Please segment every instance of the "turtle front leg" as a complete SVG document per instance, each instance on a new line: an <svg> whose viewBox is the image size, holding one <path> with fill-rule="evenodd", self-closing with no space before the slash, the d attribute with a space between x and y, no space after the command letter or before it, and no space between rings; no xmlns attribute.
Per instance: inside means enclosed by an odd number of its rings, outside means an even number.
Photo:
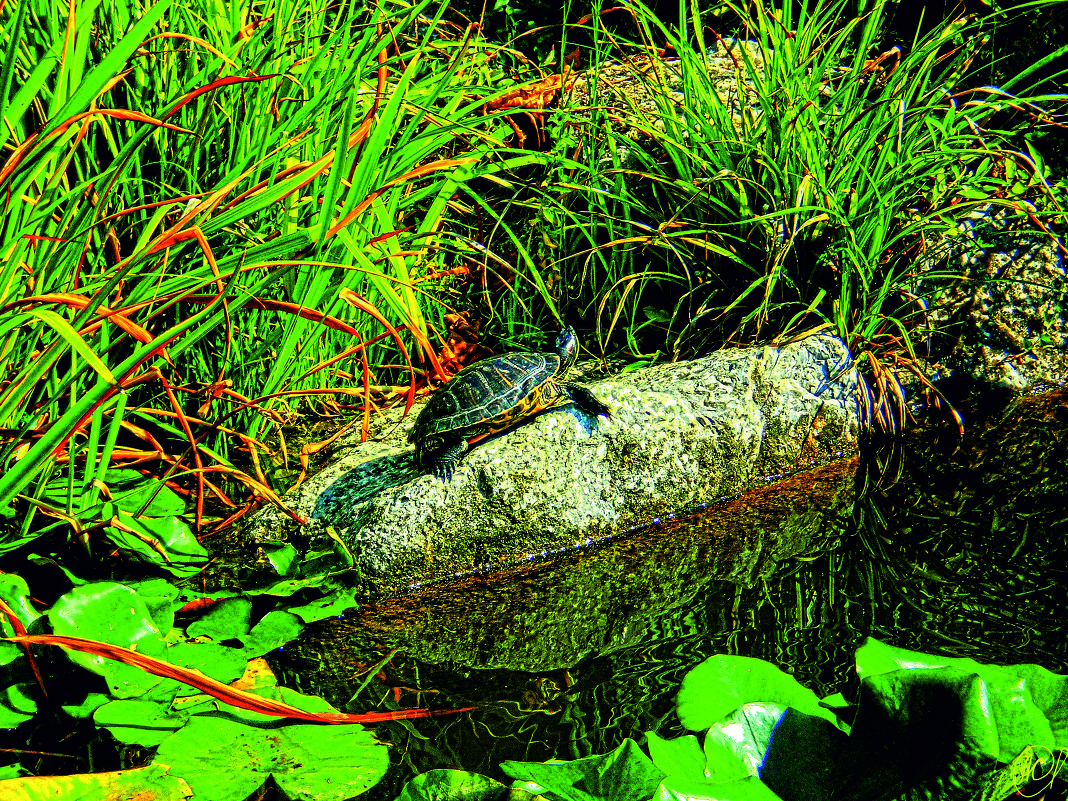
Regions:
<svg viewBox="0 0 1068 801"><path fill-rule="evenodd" d="M440 448L434 452L429 465L433 474L442 482L451 481L454 469L463 455L468 449L468 442L466 438L461 438L445 440Z"/></svg>
<svg viewBox="0 0 1068 801"><path fill-rule="evenodd" d="M606 417L611 417L610 408L596 397L588 388L576 383L567 383L563 385L564 391L579 408L588 413L595 416L602 415Z"/></svg>

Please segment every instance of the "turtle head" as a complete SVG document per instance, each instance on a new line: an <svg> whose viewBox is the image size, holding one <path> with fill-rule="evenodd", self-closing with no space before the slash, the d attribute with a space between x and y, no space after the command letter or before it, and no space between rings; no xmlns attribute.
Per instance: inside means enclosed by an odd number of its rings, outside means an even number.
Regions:
<svg viewBox="0 0 1068 801"><path fill-rule="evenodd" d="M573 328L569 326L565 326L557 336L555 344L555 350L561 362L560 368L563 372L573 367L577 360L579 348L578 340L575 332Z"/></svg>

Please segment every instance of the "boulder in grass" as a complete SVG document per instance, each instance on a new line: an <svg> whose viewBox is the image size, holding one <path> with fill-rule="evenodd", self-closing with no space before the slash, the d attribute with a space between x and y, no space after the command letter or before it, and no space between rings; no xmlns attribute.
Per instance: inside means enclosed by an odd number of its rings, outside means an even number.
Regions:
<svg viewBox="0 0 1068 801"><path fill-rule="evenodd" d="M431 585L446 584L474 572L510 568L575 549L772 485L777 479L825 465L855 451L859 432L856 373L845 345L832 336L815 336L783 346L725 350L694 361L657 365L585 384L611 411L611 418L595 417L569 406L549 411L477 445L463 457L449 482L422 471L406 438L415 416L379 420L371 441L343 446L338 458L285 499L292 509L311 520L304 533L315 535L330 529L348 547L372 597L389 597ZM748 583L772 568L767 556L783 549L769 540L735 563L720 564L720 577ZM277 541L296 528L289 518L270 508L253 521L252 534L261 541ZM774 521L764 521L767 537L776 538Z"/></svg>

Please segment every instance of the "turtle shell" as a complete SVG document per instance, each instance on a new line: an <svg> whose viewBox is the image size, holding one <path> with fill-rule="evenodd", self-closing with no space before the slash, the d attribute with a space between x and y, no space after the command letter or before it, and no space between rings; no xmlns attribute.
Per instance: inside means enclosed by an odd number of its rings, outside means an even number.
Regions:
<svg viewBox="0 0 1068 801"><path fill-rule="evenodd" d="M557 354L518 352L484 359L465 368L433 395L422 409L408 439L421 445L429 438L444 434L486 435L505 429L522 419L552 406L565 396L554 380L560 372L561 360Z"/></svg>

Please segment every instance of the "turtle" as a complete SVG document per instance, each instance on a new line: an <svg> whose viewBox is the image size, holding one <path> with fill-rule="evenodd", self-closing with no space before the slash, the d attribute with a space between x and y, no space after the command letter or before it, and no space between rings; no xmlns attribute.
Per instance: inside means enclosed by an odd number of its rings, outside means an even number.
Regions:
<svg viewBox="0 0 1068 801"><path fill-rule="evenodd" d="M419 414L407 440L415 445L417 461L442 481L449 481L458 462L471 445L491 435L511 427L543 411L572 403L591 415L611 416L609 407L596 398L587 387L563 379L576 362L579 346L574 329L569 326L562 329L555 340L555 353L516 352L483 359L463 369L432 395Z"/></svg>

